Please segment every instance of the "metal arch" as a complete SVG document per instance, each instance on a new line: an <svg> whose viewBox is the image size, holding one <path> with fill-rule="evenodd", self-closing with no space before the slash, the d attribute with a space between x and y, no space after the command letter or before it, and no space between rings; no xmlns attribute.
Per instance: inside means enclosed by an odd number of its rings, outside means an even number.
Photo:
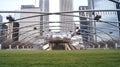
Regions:
<svg viewBox="0 0 120 67"><path fill-rule="evenodd" d="M38 12L28 11L0 11L0 13L27 13L40 14L49 14L49 12L40 12L36 11Z"/></svg>
<svg viewBox="0 0 120 67"><path fill-rule="evenodd" d="M25 43L29 42L31 40L38 37L37 36L32 37L32 38L26 41ZM44 43L47 43L47 42L45 42L39 45L42 45L43 47ZM36 42L36 40L33 40L32 43ZM25 44L28 45L28 44ZM40 39L40 38L39 39ZM42 44L43 44L43 45Z"/></svg>
<svg viewBox="0 0 120 67"><path fill-rule="evenodd" d="M21 40L21 42L27 38L32 35L38 34L40 32L36 32L34 33L33 33L25 37ZM11 45L15 43L15 42L19 42L17 41L15 41L11 43ZM19 45L19 44L18 43L18 45ZM20 43L20 45L21 45L21 44Z"/></svg>
<svg viewBox="0 0 120 67"><path fill-rule="evenodd" d="M37 25L39 24L32 24L34 25L29 25L24 27L18 28L20 29L31 26ZM110 29L109 27L109 30L120 31L120 30ZM96 28L106 29L108 28L97 27ZM2 29L3 31L6 30L10 30L8 29ZM71 21L64 21L68 23L69 22ZM55 23L57 22L53 22L51 23ZM75 22L77 21L72 21ZM16 26L15 29L17 28ZM79 22L79 21L78 20L78 22ZM41 25L40 24L40 26L41 26ZM85 25L84 24L84 26L85 26ZM13 27L13 29L14 29L14 28Z"/></svg>
<svg viewBox="0 0 120 67"><path fill-rule="evenodd" d="M114 39L107 33L103 31L101 31L105 34L106 34L111 37L112 41ZM96 27L91 27L94 28L98 29L99 28L106 29L108 28ZM120 30L111 29L109 28L108 30L120 31ZM84 26L90 27L92 26L85 25ZM113 37L117 37L117 38L119 37L115 36ZM83 25L82 24L82 26L83 26Z"/></svg>
<svg viewBox="0 0 120 67"><path fill-rule="evenodd" d="M21 29L26 28L37 25L39 24L32 24L34 25L30 25L19 28L20 27L15 27L12 29L16 29L16 28L20 30ZM19 33L17 32L10 32L9 34L1 36L0 37L3 37L9 35L13 33ZM6 30L10 30L8 29L3 29L3 31ZM26 31L28 32L23 32L26 33L31 31Z"/></svg>
<svg viewBox="0 0 120 67"><path fill-rule="evenodd" d="M28 38L28 36L30 36L34 34L35 34L35 33L33 33L31 34L22 39L22 41L27 38ZM40 32L36 32L37 35L37 33L38 33ZM12 43L13 44L16 42Z"/></svg>
<svg viewBox="0 0 120 67"><path fill-rule="evenodd" d="M16 21L26 19L36 17L49 15L53 15L51 14L48 14L44 15L36 15L25 17L14 20ZM77 17L81 17L93 20L94 19L86 17L84 16L80 16L72 15L60 14L55 14L58 15L66 16Z"/></svg>
<svg viewBox="0 0 120 67"><path fill-rule="evenodd" d="M35 12L25 11L0 11L0 13L34 13L37 14L35 13L40 14L54 14L67 13L72 13L85 12L113 12L120 11L120 9L115 9L111 10L113 9L109 10L94 10L88 9L90 10L81 10L69 11L56 12L52 13L53 12L37 12L39 11Z"/></svg>
<svg viewBox="0 0 120 67"><path fill-rule="evenodd" d="M97 28L97 27L91 27L97 29L98 31L100 31L105 34L108 35L109 37L111 37L112 40L114 41L114 38L110 36L112 36L107 33ZM90 26L87 25L84 25L84 26L90 27ZM114 37L117 37L118 38L117 36L114 36ZM120 30L119 31L120 31ZM112 35L113 36L113 35Z"/></svg>
<svg viewBox="0 0 120 67"><path fill-rule="evenodd" d="M26 31L24 33L20 34L19 34L19 38L20 36L32 31L37 31L35 30L30 30ZM19 32L11 32L13 33L17 33ZM7 41L9 40L7 40L3 42L1 43L3 43ZM40 28L36 28L39 30L40 30ZM15 39L17 37L12 38ZM26 26L28 27L32 26L30 25L31 26ZM12 33L8 34L9 35ZM26 28L26 27L25 26L25 28Z"/></svg>
<svg viewBox="0 0 120 67"><path fill-rule="evenodd" d="M103 44L106 45L108 43L104 43L106 42L101 38L103 37L101 37L97 35L95 35L101 39ZM99 45L101 45L96 42L96 46L98 44ZM80 34L83 35L83 34L84 33ZM90 33L89 36L91 36ZM88 41L87 38L86 40ZM86 35L85 37L87 37Z"/></svg>
<svg viewBox="0 0 120 67"><path fill-rule="evenodd" d="M100 31L103 33L109 36L112 40L112 41L116 42L115 41L113 37L110 37L112 36L107 33L103 31ZM60 29L51 29L54 30L62 30Z"/></svg>
<svg viewBox="0 0 120 67"><path fill-rule="evenodd" d="M41 32L36 32L34 33L33 33L27 36L20 40L22 40L22 41L28 37L34 34L37 34Z"/></svg>
<svg viewBox="0 0 120 67"><path fill-rule="evenodd" d="M91 22L89 23L94 22L95 22L99 23L95 20L76 20L72 21L21 21L18 23L24 23L22 22L26 23L31 22L29 23L38 22L47 22L51 23L56 22L56 23L65 22ZM105 22L116 23L120 23L120 21L113 21L115 22L111 21L113 22L109 21L105 21ZM6 23L5 21L4 23Z"/></svg>
<svg viewBox="0 0 120 67"><path fill-rule="evenodd" d="M90 43L92 46L94 43L94 47L96 45L93 41L89 41L86 43ZM86 42L88 40L84 38L83 38ZM99 44L97 43L97 45L101 45Z"/></svg>
<svg viewBox="0 0 120 67"><path fill-rule="evenodd" d="M61 15L65 13L69 13L80 12L103 12L103 11L107 12L105 11L109 12L113 11L111 12L116 11L120 11L120 9L115 9L117 10L82 10L74 11L70 11L58 12L52 13L40 12L39 13L43 15L37 15L26 17L19 19L18 20L30 18L32 17L36 17L40 16L49 15L56 14L54 15L58 14L62 14ZM19 11L0 11L2 13L9 13L7 12L16 13L34 13L36 12L31 12ZM93 18L89 18L87 19L91 19ZM38 13L37 11L36 13ZM15 21L17 21L16 19Z"/></svg>
<svg viewBox="0 0 120 67"><path fill-rule="evenodd" d="M32 31L36 31L34 30L30 30L28 31L23 32L25 33L19 34L19 36ZM38 24L33 24L35 25L31 25L19 28L20 29L30 27ZM9 35L13 33L19 33L17 32L10 32L9 34L1 36L0 37L3 37ZM1 42L4 43L10 40L6 40L6 41ZM15 29L18 28L17 26ZM40 30L40 28L37 29ZM16 38L15 36L14 38Z"/></svg>
<svg viewBox="0 0 120 67"><path fill-rule="evenodd" d="M105 45L106 45L106 44L102 37L98 35L97 35L94 33L92 33L88 30L80 29L88 32L90 32L90 35L89 33L85 33L87 34L90 36L93 34L94 35L95 35L101 39ZM81 32L79 33L82 33L83 36L84 33Z"/></svg>
<svg viewBox="0 0 120 67"><path fill-rule="evenodd" d="M46 15L42 14L40 15L36 15L25 17L14 20L17 21L30 18L42 16L50 15L52 14L44 14Z"/></svg>
<svg viewBox="0 0 120 67"><path fill-rule="evenodd" d="M37 35L31 38L25 42L23 42L26 43L33 39L37 37L39 35ZM37 42L35 40L31 41L34 42L34 41ZM28 37L24 38L25 39ZM36 32L35 34L37 34ZM30 35L32 35L31 33ZM21 45L20 43L19 45ZM23 44L23 43L22 43L22 44Z"/></svg>
<svg viewBox="0 0 120 67"><path fill-rule="evenodd" d="M104 44L106 44L104 41L103 39ZM100 38L101 38L101 37L100 36Z"/></svg>
<svg viewBox="0 0 120 67"><path fill-rule="evenodd" d="M35 30L30 30L23 33L19 35L21 36L22 35L24 35L24 33L27 33L33 31L37 31ZM3 43L7 41L9 40L7 40L5 41L1 43ZM30 34L32 35L35 34L35 33ZM16 41L12 43L13 45ZM14 37L13 39L17 37L18 36ZM36 33L37 35L39 32ZM28 37L27 35L26 39ZM38 30L40 30L39 28ZM24 40L23 38L22 40ZM18 33L18 32L17 31L17 33ZM29 34L29 36L30 36L30 35Z"/></svg>
<svg viewBox="0 0 120 67"><path fill-rule="evenodd" d="M112 43L116 42L113 37L109 34L99 29L96 30L100 31L105 34L109 36L112 40L113 41L115 41Z"/></svg>
<svg viewBox="0 0 120 67"><path fill-rule="evenodd" d="M33 39L34 39L34 37L32 38L25 42L28 42ZM96 43L89 41L91 42L87 42L90 43L96 45L94 44ZM34 41L32 42L37 42L35 41ZM37 37L36 35L35 37ZM47 43L47 42L46 41L46 43Z"/></svg>
<svg viewBox="0 0 120 67"><path fill-rule="evenodd" d="M35 30L30 30L25 32L21 34L20 35L20 36L25 34L26 33L33 31L37 31ZM22 40L26 39L28 36L31 36L29 35L24 38ZM41 33L39 32L35 32L37 33L35 34ZM34 33L30 34L32 35L36 33ZM37 29L40 30L40 28ZM15 42L11 43L14 44L14 43ZM15 36L14 38L16 38Z"/></svg>
<svg viewBox="0 0 120 67"><path fill-rule="evenodd" d="M112 36L107 33L103 31L100 31L103 33L107 35L114 41L114 38L112 37L110 37ZM83 25L89 27L91 26L85 25ZM96 27L92 27L92 28L96 28L97 29ZM116 36L115 36L115 37L119 38ZM99 30L99 29L98 28L98 30ZM116 29L116 31L117 31L117 30Z"/></svg>
<svg viewBox="0 0 120 67"><path fill-rule="evenodd" d="M19 38L20 36L32 31L37 31L35 30L31 30L27 31L23 32L25 33L19 34ZM3 42L2 43L9 41L7 40ZM17 36L13 38L14 40ZM39 30L40 30L40 28L36 29ZM19 32L15 32L13 33L17 33ZM28 37L27 35L26 39ZM38 33L40 33L39 31ZM24 40L23 38L22 40ZM33 33L32 32L32 34L33 34Z"/></svg>
<svg viewBox="0 0 120 67"><path fill-rule="evenodd" d="M6 42L10 40L6 40L2 42L0 43L2 44ZM26 32L36 31L37 30L30 30ZM23 33L18 36L25 35ZM14 39L18 37L17 35L16 37L12 38ZM19 32L14 32L17 33ZM26 33L25 31L24 33Z"/></svg>
<svg viewBox="0 0 120 67"><path fill-rule="evenodd" d="M41 16L43 15L33 15L35 16L30 16L22 18L18 19L19 21L20 20L29 18ZM112 22L110 22L99 20L99 22L103 22L109 24L118 28L120 28L119 26L112 24L110 23ZM93 20L92 18L84 17L85 18ZM3 23L5 24L9 23L8 21L7 23ZM81 16L77 16L75 17L79 17ZM77 21L74 21L74 22L78 22ZM15 20L16 21L18 20L17 19ZM80 22L82 21L78 21L79 22ZM83 17L82 15L81 17ZM98 22L97 20L96 22ZM69 15L68 14L68 16L69 16ZM95 23L95 20L94 21ZM92 21L91 20L91 22L92 22Z"/></svg>
<svg viewBox="0 0 120 67"><path fill-rule="evenodd" d="M50 15L54 14L54 13L50 13L48 14L47 12L46 14L36 15L25 17L18 19L14 20L16 21L29 18L41 16ZM60 13L59 15L59 13L55 13L57 15L69 16L76 17L82 17L93 20L95 19L91 18L90 18L83 16L72 15L68 15ZM98 22L107 22L105 21L99 20L101 21ZM113 25L112 23L111 25Z"/></svg>
<svg viewBox="0 0 120 67"><path fill-rule="evenodd" d="M103 29L116 31L120 31L120 30L118 30L110 28L100 27L96 27L87 25L79 24L82 26L91 27L92 28L96 28Z"/></svg>
<svg viewBox="0 0 120 67"><path fill-rule="evenodd" d="M44 16L49 15L53 15L51 12L50 14L46 14L36 15L25 17L18 19L14 20L16 21L26 19L34 17ZM60 14L54 14L57 15L67 16L76 17L85 17L83 16L72 15Z"/></svg>
<svg viewBox="0 0 120 67"><path fill-rule="evenodd" d="M81 10L73 11L69 11L57 12L54 14L63 13L72 13L85 12L113 12L120 11L120 9L117 9L113 10L115 9L111 10L94 10L88 9L90 10Z"/></svg>
<svg viewBox="0 0 120 67"><path fill-rule="evenodd" d="M97 30L102 32L106 34L111 37L113 41L114 41L114 38L112 36L113 36L119 39L120 41L120 38L117 36L113 35L111 36L111 35L99 29L97 29Z"/></svg>
<svg viewBox="0 0 120 67"><path fill-rule="evenodd" d="M89 30L80 29L88 32ZM108 40L109 39L105 38L104 39ZM90 33L93 34L95 35L95 33ZM97 36L99 36L98 34ZM100 37L101 37L101 36L100 35ZM102 39L103 39L104 38L102 38Z"/></svg>
<svg viewBox="0 0 120 67"><path fill-rule="evenodd" d="M103 29L116 31L120 31L120 30L118 30L111 28L99 27L95 27L87 25L80 24L80 25L90 27L94 28L98 28ZM66 23L71 23L69 21ZM57 22L53 22L51 23L55 23ZM56 27L58 26L53 26L55 27ZM52 26L48 26L51 27L52 27ZM61 25L60 27L62 27Z"/></svg>
<svg viewBox="0 0 120 67"><path fill-rule="evenodd" d="M78 17L82 17L88 19L96 21L92 18L87 17L83 16L80 16L72 15L60 14L66 16ZM120 28L119 26L113 24L112 25L110 21L104 21L100 20L95 22L103 22L109 24L118 28ZM118 23L120 23L119 21ZM81 22L81 21L80 20L80 22Z"/></svg>
<svg viewBox="0 0 120 67"><path fill-rule="evenodd" d="M38 36L35 36L31 38L24 43L26 43L33 39L37 37ZM34 41L37 42L35 40L31 41L34 42ZM26 36L26 38L27 38L27 37ZM21 44L20 43L20 45L21 45Z"/></svg>
<svg viewBox="0 0 120 67"><path fill-rule="evenodd" d="M35 25L31 25L19 28L20 27L15 27L12 29L16 29L16 28L20 30L20 29L27 28L38 24L33 24ZM0 36L1 37L3 37L9 35L13 33L15 33L15 32L11 32L6 35ZM10 30L8 29L3 29L3 31L6 30ZM17 33L18 32L16 32L16 33Z"/></svg>
<svg viewBox="0 0 120 67"><path fill-rule="evenodd" d="M33 18L33 17L46 16L46 15L52 15L52 14L45 14L45 15L44 14L43 15L42 14L41 15L33 15L33 16L23 17L23 18L17 19L14 21L23 20L23 19ZM64 16L71 16L71 15L64 15ZM79 17L74 15L74 17ZM56 14L56 15L59 15L59 14ZM83 17L82 15L81 17ZM73 17L73 16L72 16Z"/></svg>
<svg viewBox="0 0 120 67"><path fill-rule="evenodd" d="M119 26L112 24L109 22L104 21L100 20L97 22L101 22L106 23L115 27L120 28Z"/></svg>
<svg viewBox="0 0 120 67"><path fill-rule="evenodd" d="M100 31L105 34L111 38L113 43L117 42L113 39L115 38L110 37L112 36L103 31L99 30Z"/></svg>
<svg viewBox="0 0 120 67"><path fill-rule="evenodd" d="M119 26L112 24L110 23L112 22L109 22L100 20L96 22L101 22L106 23L115 27L120 28ZM80 22L82 21L77 21L79 22ZM76 21L72 21L75 22L76 22ZM31 18L30 16L29 18ZM26 19L25 17L24 19ZM89 17L88 19L90 19ZM27 16L27 18L28 18L28 17ZM21 19L20 18L20 20L21 20Z"/></svg>

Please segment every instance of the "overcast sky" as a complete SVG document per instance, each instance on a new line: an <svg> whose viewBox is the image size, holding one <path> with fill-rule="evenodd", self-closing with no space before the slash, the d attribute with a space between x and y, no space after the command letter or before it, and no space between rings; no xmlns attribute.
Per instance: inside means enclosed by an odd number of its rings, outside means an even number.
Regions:
<svg viewBox="0 0 120 67"><path fill-rule="evenodd" d="M0 11L3 10L7 11L8 10L14 11L15 10L20 10L20 6L23 5L31 5L31 4L36 6L37 8L39 5L39 0L1 0L0 3ZM74 6L74 10L78 10L78 7L81 6L85 5L83 6L87 5L87 0L73 0ZM14 15L9 13L7 14L1 14L4 18L8 15L13 15L14 17ZM4 21L6 21L5 18Z"/></svg>

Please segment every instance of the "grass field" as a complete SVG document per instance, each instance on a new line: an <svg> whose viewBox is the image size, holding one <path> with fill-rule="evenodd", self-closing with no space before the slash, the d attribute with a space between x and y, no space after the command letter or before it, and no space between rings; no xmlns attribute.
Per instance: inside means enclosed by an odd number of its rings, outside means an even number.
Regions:
<svg viewBox="0 0 120 67"><path fill-rule="evenodd" d="M88 50L72 51L47 51L31 50L0 50L0 67L120 67L120 50Z"/></svg>

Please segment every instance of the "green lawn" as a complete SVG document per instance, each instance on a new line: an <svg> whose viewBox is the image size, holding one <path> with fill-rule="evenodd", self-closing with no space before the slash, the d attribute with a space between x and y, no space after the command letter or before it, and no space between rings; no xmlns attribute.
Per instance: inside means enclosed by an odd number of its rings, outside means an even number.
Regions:
<svg viewBox="0 0 120 67"><path fill-rule="evenodd" d="M88 50L72 51L48 51L32 50L0 50L0 67L120 67L120 50Z"/></svg>

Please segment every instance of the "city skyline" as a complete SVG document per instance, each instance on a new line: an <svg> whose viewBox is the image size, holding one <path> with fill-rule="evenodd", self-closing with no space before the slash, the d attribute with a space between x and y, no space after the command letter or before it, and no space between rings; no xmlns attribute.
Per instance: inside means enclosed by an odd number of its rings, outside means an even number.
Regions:
<svg viewBox="0 0 120 67"><path fill-rule="evenodd" d="M5 10L5 11L16 11L16 10L19 11L21 7L21 5L35 5L37 7L39 6L39 0L12 0L11 2L10 0L3 0L0 2L0 10ZM84 6L87 5L87 0L73 0L74 3L74 5L73 5L74 9L73 10L78 10L79 6L85 5ZM14 14L11 13L4 14L0 13L3 16L4 19L3 19L4 22L6 22L7 20L6 20L6 16L11 15L15 17ZM28 2L28 1L30 1ZM35 1L37 1L35 2ZM37 3L36 3L37 2ZM9 7L8 7L9 6Z"/></svg>

